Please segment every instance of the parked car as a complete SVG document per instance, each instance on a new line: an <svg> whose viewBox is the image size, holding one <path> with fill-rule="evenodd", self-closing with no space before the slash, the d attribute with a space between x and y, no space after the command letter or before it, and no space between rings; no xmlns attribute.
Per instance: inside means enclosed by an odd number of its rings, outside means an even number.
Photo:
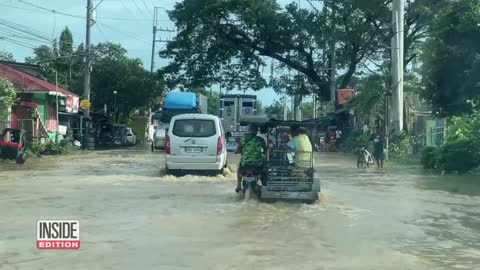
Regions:
<svg viewBox="0 0 480 270"><path fill-rule="evenodd" d="M164 127L160 127L160 128L155 129L155 134L154 132L153 140L151 148L152 152L156 150L166 149L165 148L165 142L166 130Z"/></svg>
<svg viewBox="0 0 480 270"><path fill-rule="evenodd" d="M217 116L204 114L184 114L173 117L170 123L165 141L166 165L167 173L172 174L184 171L204 171L213 172L216 174L221 174L227 165L227 159L226 140L223 128L220 120Z"/></svg>
<svg viewBox="0 0 480 270"><path fill-rule="evenodd" d="M136 145L137 141L136 142L137 137L136 139L136 135L132 130L132 128L127 128L127 144L130 145Z"/></svg>

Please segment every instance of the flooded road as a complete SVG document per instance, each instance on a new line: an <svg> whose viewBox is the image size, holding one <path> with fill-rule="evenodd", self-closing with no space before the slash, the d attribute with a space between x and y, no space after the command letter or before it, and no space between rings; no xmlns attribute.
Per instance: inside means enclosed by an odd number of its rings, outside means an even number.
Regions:
<svg viewBox="0 0 480 270"><path fill-rule="evenodd" d="M316 160L322 180L321 202L313 205L278 203L266 204L255 201L241 202L234 193L235 176L231 174L216 177L200 176L187 176L178 178L164 175L164 155L136 149L98 152L59 158L42 158L23 167L0 164L0 269L206 269L210 270L241 269L313 269L478 269L480 262L480 182L472 177L437 176L422 172L419 168L397 167L383 169L357 169L354 161L340 155L319 155ZM76 251L36 250L36 223L37 219L78 219L81 225L81 249Z"/></svg>

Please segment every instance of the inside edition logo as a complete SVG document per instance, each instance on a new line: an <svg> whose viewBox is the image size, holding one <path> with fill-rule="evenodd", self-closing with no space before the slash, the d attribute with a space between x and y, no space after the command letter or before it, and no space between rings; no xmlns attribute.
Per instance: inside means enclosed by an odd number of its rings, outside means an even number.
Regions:
<svg viewBox="0 0 480 270"><path fill-rule="evenodd" d="M80 249L80 232L79 221L75 220L39 220L37 223L37 240L36 244L38 249Z"/></svg>

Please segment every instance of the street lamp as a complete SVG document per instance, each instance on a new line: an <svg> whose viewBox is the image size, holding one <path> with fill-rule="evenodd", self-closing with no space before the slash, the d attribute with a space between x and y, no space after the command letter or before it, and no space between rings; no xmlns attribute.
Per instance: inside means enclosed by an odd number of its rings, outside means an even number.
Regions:
<svg viewBox="0 0 480 270"><path fill-rule="evenodd" d="M114 97L114 113L115 111L114 116L115 116L114 118L114 122L116 125L117 115L116 100L116 98L118 93L115 89L115 91L113 91Z"/></svg>

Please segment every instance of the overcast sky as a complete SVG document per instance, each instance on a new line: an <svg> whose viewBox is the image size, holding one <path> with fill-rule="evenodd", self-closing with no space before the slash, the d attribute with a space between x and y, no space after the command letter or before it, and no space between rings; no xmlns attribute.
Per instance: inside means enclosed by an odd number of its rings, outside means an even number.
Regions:
<svg viewBox="0 0 480 270"><path fill-rule="evenodd" d="M0 49L12 52L16 60L20 62L24 61L25 57L32 56L33 52L32 48L43 44L48 45L51 40L58 38L62 30L67 27L71 30L74 40L74 44L79 44L85 41L85 30L86 0L0 0ZM92 28L92 43L107 41L120 44L128 50L128 56L142 59L145 69L150 69L150 63L152 40L152 22L154 7L164 7L159 12L159 25L164 28L174 29L174 25L169 19L165 11L173 9L176 0L103 0L100 4L100 0L94 0L94 6L99 4L96 10L96 23ZM46 38L40 39L35 39L16 36L12 36L10 28L5 25L15 23ZM256 93L264 104L270 104L278 97L270 88ZM167 63L157 56L155 60L155 67L159 68ZM165 39L171 38L172 34L159 32L158 38ZM166 44L157 44L157 51ZM213 87L216 91L219 87ZM253 90L248 94L254 94ZM9 38L8 42L5 38Z"/></svg>

